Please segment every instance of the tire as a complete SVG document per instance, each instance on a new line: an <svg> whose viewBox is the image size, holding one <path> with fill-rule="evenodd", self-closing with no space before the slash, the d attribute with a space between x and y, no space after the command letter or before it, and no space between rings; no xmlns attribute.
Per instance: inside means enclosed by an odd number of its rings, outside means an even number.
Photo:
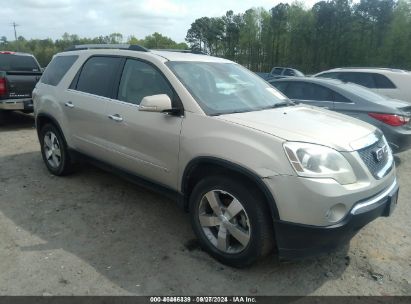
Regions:
<svg viewBox="0 0 411 304"><path fill-rule="evenodd" d="M189 208L192 226L202 248L221 263L231 266L240 268L248 266L269 253L273 247L274 239L274 231L270 213L260 192L255 189L240 179L232 179L224 177L213 176L200 181L194 188L189 200Z"/></svg>
<svg viewBox="0 0 411 304"><path fill-rule="evenodd" d="M47 124L41 129L39 137L40 139L42 157L45 164L50 173L57 176L63 176L69 174L73 171L73 165L71 161L66 142L63 136L57 127L52 124Z"/></svg>
<svg viewBox="0 0 411 304"><path fill-rule="evenodd" d="M0 125L4 125L6 122L8 114L8 111L2 110L0 110Z"/></svg>

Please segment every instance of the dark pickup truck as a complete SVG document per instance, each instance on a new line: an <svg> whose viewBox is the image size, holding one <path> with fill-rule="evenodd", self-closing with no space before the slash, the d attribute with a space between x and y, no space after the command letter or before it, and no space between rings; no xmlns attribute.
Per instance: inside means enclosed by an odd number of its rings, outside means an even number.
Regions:
<svg viewBox="0 0 411 304"><path fill-rule="evenodd" d="M33 55L24 53L4 51L0 51L0 118L4 112L4 111L15 110L26 112L33 112L32 92L35 86L42 74L42 70L39 64Z"/></svg>

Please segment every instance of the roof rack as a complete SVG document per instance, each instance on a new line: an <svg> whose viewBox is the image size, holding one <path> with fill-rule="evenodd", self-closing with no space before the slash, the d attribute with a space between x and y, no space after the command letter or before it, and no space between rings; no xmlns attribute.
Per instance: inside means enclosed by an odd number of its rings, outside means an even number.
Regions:
<svg viewBox="0 0 411 304"><path fill-rule="evenodd" d="M113 49L130 50L137 51L148 52L149 50L139 45L125 44L85 44L81 45L75 45L68 48L63 51L67 51L85 50L89 49Z"/></svg>
<svg viewBox="0 0 411 304"><path fill-rule="evenodd" d="M154 51L164 51L173 52L186 53L199 54L204 55L208 55L205 52L201 51L186 49L151 49Z"/></svg>

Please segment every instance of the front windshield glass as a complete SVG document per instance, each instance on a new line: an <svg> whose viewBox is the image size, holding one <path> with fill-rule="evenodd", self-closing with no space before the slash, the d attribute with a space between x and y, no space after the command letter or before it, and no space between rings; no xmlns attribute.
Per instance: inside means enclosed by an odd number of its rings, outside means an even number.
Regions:
<svg viewBox="0 0 411 304"><path fill-rule="evenodd" d="M230 63L202 62L170 62L166 63L196 100L207 115L215 115L244 112L255 111L272 108L285 103L289 103L288 99L281 93L253 73L238 64Z"/></svg>

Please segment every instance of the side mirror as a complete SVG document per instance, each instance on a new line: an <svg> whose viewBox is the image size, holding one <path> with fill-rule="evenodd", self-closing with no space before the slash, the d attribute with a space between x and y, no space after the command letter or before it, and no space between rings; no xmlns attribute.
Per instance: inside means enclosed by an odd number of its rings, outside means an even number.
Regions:
<svg viewBox="0 0 411 304"><path fill-rule="evenodd" d="M140 102L140 106L139 110L141 111L150 112L162 112L166 110L170 110L172 108L171 103L171 99L165 94L162 94L158 95L153 95L144 97L142 101Z"/></svg>
<svg viewBox="0 0 411 304"><path fill-rule="evenodd" d="M139 106L139 111L154 112L159 112L166 113L172 115L180 115L180 109L172 107L172 103L170 98L168 95L164 94L161 94L157 95L147 96L143 98Z"/></svg>

